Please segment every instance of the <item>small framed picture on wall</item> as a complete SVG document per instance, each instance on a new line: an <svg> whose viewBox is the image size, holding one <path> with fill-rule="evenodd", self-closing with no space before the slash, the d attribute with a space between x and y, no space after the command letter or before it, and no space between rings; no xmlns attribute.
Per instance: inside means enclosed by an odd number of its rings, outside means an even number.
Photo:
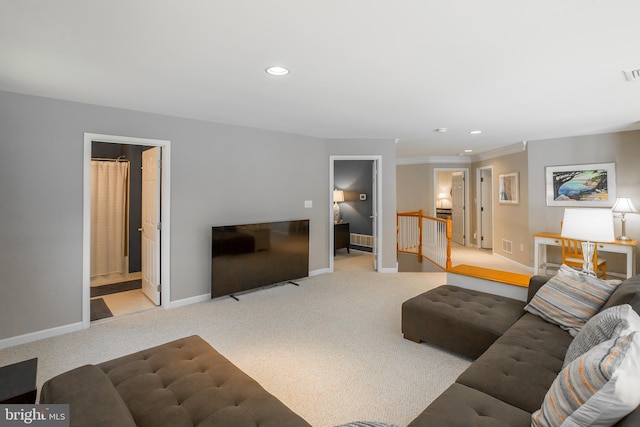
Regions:
<svg viewBox="0 0 640 427"><path fill-rule="evenodd" d="M513 172L506 174L499 174L499 202L502 204L519 204L519 193L518 172Z"/></svg>

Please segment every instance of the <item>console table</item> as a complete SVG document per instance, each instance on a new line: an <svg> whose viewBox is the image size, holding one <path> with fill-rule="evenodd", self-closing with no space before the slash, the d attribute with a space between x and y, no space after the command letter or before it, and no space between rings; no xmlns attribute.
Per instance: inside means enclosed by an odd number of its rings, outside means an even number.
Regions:
<svg viewBox="0 0 640 427"><path fill-rule="evenodd" d="M547 262L547 246L561 246L561 237L559 233L551 232L542 232L534 234L534 274L546 274L547 266L556 266ZM624 277L628 278L636 274L635 249L638 244L637 240L624 241L616 240L617 241L604 243L600 242L596 242L598 252L603 252L620 253L626 255L626 271ZM616 274L608 271L607 276Z"/></svg>
<svg viewBox="0 0 640 427"><path fill-rule="evenodd" d="M346 248L349 254L350 247L350 232L349 223L334 223L334 256L336 253L337 249Z"/></svg>

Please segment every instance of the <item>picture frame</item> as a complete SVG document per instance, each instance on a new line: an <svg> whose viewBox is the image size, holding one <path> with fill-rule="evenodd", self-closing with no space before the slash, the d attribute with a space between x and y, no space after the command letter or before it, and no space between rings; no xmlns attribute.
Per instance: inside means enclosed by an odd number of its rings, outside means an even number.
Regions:
<svg viewBox="0 0 640 427"><path fill-rule="evenodd" d="M616 199L616 182L615 163L596 163L592 164L557 166L547 166L545 171L546 187L546 206L585 207L611 207Z"/></svg>
<svg viewBox="0 0 640 427"><path fill-rule="evenodd" d="M504 204L519 204L519 176L518 172L511 172L513 173L501 174L499 176L499 203Z"/></svg>

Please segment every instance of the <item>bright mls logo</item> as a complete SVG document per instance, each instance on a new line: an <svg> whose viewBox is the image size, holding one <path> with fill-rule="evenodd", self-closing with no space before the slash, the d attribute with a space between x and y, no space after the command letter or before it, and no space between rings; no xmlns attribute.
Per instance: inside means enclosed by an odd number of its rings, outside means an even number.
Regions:
<svg viewBox="0 0 640 427"><path fill-rule="evenodd" d="M0 405L0 427L19 426L61 427L69 427L69 405L22 405L15 404L11 405Z"/></svg>

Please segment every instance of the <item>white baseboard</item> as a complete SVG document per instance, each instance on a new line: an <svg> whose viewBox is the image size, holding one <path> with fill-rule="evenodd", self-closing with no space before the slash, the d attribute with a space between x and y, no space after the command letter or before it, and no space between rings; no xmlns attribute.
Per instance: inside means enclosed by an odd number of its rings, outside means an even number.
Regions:
<svg viewBox="0 0 640 427"><path fill-rule="evenodd" d="M329 268L323 268L325 269L321 269L310 271L309 273L309 277L318 276L316 275L326 274L331 272Z"/></svg>
<svg viewBox="0 0 640 427"><path fill-rule="evenodd" d="M43 339L78 331L83 330L83 323L81 322L71 324L39 331L17 336L0 340L0 349L2 349Z"/></svg>
<svg viewBox="0 0 640 427"><path fill-rule="evenodd" d="M205 302L211 300L211 294L204 294L196 296L170 302L169 308L171 309L185 306L198 303Z"/></svg>
<svg viewBox="0 0 640 427"><path fill-rule="evenodd" d="M381 273L398 273L398 267L396 262L396 267L394 268L380 268L378 272Z"/></svg>
<svg viewBox="0 0 640 427"><path fill-rule="evenodd" d="M533 267L522 264L515 261L504 256L498 254L494 252L492 255L510 263L518 266L532 273L533 273L534 269Z"/></svg>

